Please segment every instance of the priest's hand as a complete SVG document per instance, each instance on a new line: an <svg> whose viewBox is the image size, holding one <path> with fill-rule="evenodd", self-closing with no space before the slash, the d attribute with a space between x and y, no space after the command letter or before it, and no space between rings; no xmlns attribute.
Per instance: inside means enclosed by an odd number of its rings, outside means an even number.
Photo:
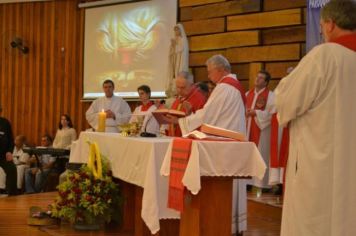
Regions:
<svg viewBox="0 0 356 236"><path fill-rule="evenodd" d="M192 111L192 106L190 102L186 101L185 100L182 104L182 106L186 112L186 115L190 115Z"/></svg>
<svg viewBox="0 0 356 236"><path fill-rule="evenodd" d="M106 110L105 113L106 111L106 116L107 118L111 118L115 120L115 118L116 118L114 113L110 110Z"/></svg>
<svg viewBox="0 0 356 236"><path fill-rule="evenodd" d="M163 115L163 119L168 123L173 124L177 124L178 122L178 117L168 114L164 116Z"/></svg>
<svg viewBox="0 0 356 236"><path fill-rule="evenodd" d="M250 117L256 116L256 111L253 109L247 109L246 111L246 115L247 117L252 116Z"/></svg>

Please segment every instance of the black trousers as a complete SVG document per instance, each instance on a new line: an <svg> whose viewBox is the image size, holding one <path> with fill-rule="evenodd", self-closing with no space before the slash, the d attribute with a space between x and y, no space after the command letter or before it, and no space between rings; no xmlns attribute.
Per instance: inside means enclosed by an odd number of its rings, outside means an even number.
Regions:
<svg viewBox="0 0 356 236"><path fill-rule="evenodd" d="M17 193L17 169L15 164L11 161L6 161L6 159L5 158L1 158L0 161L0 166L4 171L6 174L6 189L9 195L16 195Z"/></svg>

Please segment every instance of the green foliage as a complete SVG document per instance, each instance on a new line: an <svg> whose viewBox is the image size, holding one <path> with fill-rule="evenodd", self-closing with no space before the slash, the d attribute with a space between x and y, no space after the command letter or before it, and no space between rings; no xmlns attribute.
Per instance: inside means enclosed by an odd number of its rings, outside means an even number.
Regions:
<svg viewBox="0 0 356 236"><path fill-rule="evenodd" d="M69 172L66 180L58 186L58 195L55 201L51 206L52 216L67 220L72 223L77 222L81 222L89 224L93 223L98 219L104 220L106 222L113 220L119 221L121 209L123 199L118 187L112 180L108 166L108 161L103 157L103 175L102 179L95 179L89 168L85 165L82 166L78 172Z"/></svg>

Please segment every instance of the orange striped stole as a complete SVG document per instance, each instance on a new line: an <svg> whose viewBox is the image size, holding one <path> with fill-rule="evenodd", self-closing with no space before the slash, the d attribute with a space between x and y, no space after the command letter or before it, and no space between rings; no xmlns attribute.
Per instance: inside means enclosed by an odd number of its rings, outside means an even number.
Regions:
<svg viewBox="0 0 356 236"><path fill-rule="evenodd" d="M169 185L168 200L168 207L174 209L178 211L183 212L184 206L184 190L185 188L182 182L183 177L188 163L191 150L192 140L183 138L174 138L173 140L172 149L170 171Z"/></svg>

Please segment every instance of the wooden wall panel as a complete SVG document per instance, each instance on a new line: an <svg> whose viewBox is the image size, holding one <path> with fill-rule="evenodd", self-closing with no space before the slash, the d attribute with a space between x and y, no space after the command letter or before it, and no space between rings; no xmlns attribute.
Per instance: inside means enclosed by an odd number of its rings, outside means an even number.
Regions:
<svg viewBox="0 0 356 236"><path fill-rule="evenodd" d="M269 44L291 43L294 42L304 42L306 37L306 29L304 25L300 25L302 26L287 27L272 29L262 30L262 44L266 45Z"/></svg>
<svg viewBox="0 0 356 236"><path fill-rule="evenodd" d="M196 82L205 81L209 81L207 72L206 67L195 67L193 72L194 74L194 81Z"/></svg>
<svg viewBox="0 0 356 236"><path fill-rule="evenodd" d="M253 29L260 28L275 27L279 26L296 25L302 23L302 13L301 9L291 9L289 10L285 10L269 12L251 14L232 16L228 17L227 22L227 28L229 31L234 30Z"/></svg>
<svg viewBox="0 0 356 236"><path fill-rule="evenodd" d="M294 60L298 60L300 57L300 51L301 49L299 44L286 44L284 45L263 46L255 47L235 48L226 50L226 55L230 62L235 63L249 62L268 61L273 61Z"/></svg>
<svg viewBox="0 0 356 236"><path fill-rule="evenodd" d="M225 18L221 17L222 18L217 18L202 20L183 22L183 24L185 31L188 36L203 34L208 34L224 32L225 28Z"/></svg>
<svg viewBox="0 0 356 236"><path fill-rule="evenodd" d="M40 136L47 133L54 137L61 113L67 113L71 116L78 131L84 130L87 126L83 113L87 107L80 102L82 94L82 67L83 11L77 8L78 1L57 0L59 1L6 4L0 4L1 28L1 37L0 41L1 49L0 82L1 88L0 101L4 108L3 116L7 117L12 123L15 135L22 134L26 135L30 144L39 144ZM29 53L24 56L18 49L9 47L11 40L15 37L21 37L29 48Z"/></svg>
<svg viewBox="0 0 356 236"><path fill-rule="evenodd" d="M220 2L227 1L225 0L179 0L179 5L180 7L193 6L206 4Z"/></svg>
<svg viewBox="0 0 356 236"><path fill-rule="evenodd" d="M223 55L225 54L225 50L216 50L212 51L202 52L194 53L190 53L189 60L190 67L191 66L205 66L205 64L206 60L212 56L217 54L221 54Z"/></svg>
<svg viewBox="0 0 356 236"><path fill-rule="evenodd" d="M264 2L263 7L264 11L268 11L285 9L296 8L305 7L306 5L306 0L293 0L289 1L273 0L264 0Z"/></svg>
<svg viewBox="0 0 356 236"><path fill-rule="evenodd" d="M278 79L282 78L287 75L287 69L291 67L295 67L298 63L298 61L293 61L295 62L276 62L266 63L265 65L265 69L270 73L272 78L274 79Z"/></svg>
<svg viewBox="0 0 356 236"><path fill-rule="evenodd" d="M262 70L263 68L263 63L250 63L249 78L249 88L253 88L255 84L255 82L258 72Z"/></svg>
<svg viewBox="0 0 356 236"><path fill-rule="evenodd" d="M240 14L243 13L256 12L260 10L261 8L261 4L260 0L231 0L233 1L229 1L220 3L206 5L195 7L192 10L192 18L195 19L202 19L218 17L230 15Z"/></svg>
<svg viewBox="0 0 356 236"><path fill-rule="evenodd" d="M241 81L241 80L246 81L244 80L248 81L249 79L250 63L240 63L238 64L233 64L231 65L232 69L231 68L232 73L236 74L238 79ZM248 89L248 86L244 87L247 89Z"/></svg>
<svg viewBox="0 0 356 236"><path fill-rule="evenodd" d="M192 20L192 7L182 7L184 8L180 8L180 21L187 21Z"/></svg>
<svg viewBox="0 0 356 236"><path fill-rule="evenodd" d="M190 51L200 51L216 49L230 48L233 47L248 46L259 45L259 31L239 31L237 32L229 32L225 33L215 34L204 36L195 36L190 38Z"/></svg>

